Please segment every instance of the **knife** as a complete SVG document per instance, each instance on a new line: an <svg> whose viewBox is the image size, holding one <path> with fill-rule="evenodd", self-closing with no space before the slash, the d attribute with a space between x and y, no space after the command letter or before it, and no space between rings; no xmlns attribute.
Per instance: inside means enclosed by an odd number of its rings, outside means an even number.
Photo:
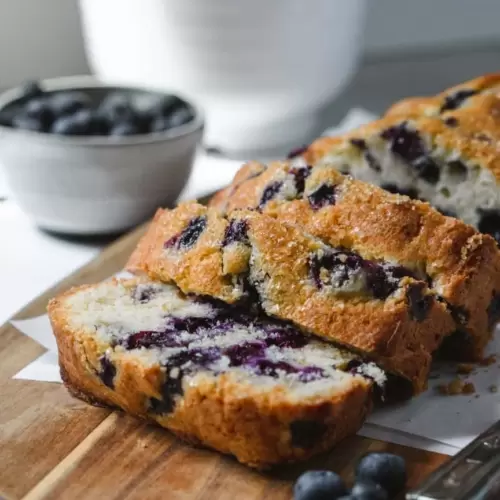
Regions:
<svg viewBox="0 0 500 500"><path fill-rule="evenodd" d="M487 500L500 499L500 420L484 432L450 460L444 464L429 476L420 486L406 494L406 500Z"/></svg>

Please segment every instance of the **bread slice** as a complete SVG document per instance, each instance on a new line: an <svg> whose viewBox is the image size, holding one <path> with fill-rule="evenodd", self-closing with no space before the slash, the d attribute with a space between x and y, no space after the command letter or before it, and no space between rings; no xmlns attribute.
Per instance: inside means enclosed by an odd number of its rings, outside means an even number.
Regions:
<svg viewBox="0 0 500 500"><path fill-rule="evenodd" d="M367 260L357 253L342 247L332 247L292 226L283 224L278 220L255 211L235 211L227 217L196 203L186 203L173 210L159 210L150 228L129 260L126 268L135 273L145 273L152 279L175 283L186 293L210 296L229 303L248 302L256 304L267 314L293 323L318 336L346 347L374 361L386 370L410 380L417 392L425 389L431 358L431 354L454 328L454 323L446 307L414 272L385 260Z"/></svg>
<svg viewBox="0 0 500 500"><path fill-rule="evenodd" d="M497 86L480 92L474 88L467 89L466 84L449 95L426 99L408 100L393 107L384 118L339 137L319 139L312 144L302 156L312 165L330 164L356 178L376 184L392 192L397 192L427 201L443 213L456 217L492 236L500 243L500 158L497 145L500 139L500 100L494 90L499 88L498 76L494 82Z"/></svg>
<svg viewBox="0 0 500 500"><path fill-rule="evenodd" d="M287 324L250 314L212 301L186 297L175 287L133 278L74 288L51 301L48 310L58 347L61 373L65 384L73 395L90 403L115 407L137 416L156 422L190 443L206 446L232 455L245 464L262 468L277 464L302 460L332 447L336 442L358 431L371 407L374 385L383 388L387 379L384 373L355 355L308 336Z"/></svg>
<svg viewBox="0 0 500 500"><path fill-rule="evenodd" d="M343 247L359 253L366 259L382 259L406 267L424 279L448 308L455 322L456 334L446 340L445 347L449 356L457 360L480 360L495 324L500 318L500 254L493 239L461 221L442 215L425 203L385 191L372 185L341 174L327 162L311 168L300 157L288 162L277 162L270 165L258 176L240 183L227 197L221 196L210 204L215 209L224 212L248 207L257 208L285 223L296 225L331 245Z"/></svg>

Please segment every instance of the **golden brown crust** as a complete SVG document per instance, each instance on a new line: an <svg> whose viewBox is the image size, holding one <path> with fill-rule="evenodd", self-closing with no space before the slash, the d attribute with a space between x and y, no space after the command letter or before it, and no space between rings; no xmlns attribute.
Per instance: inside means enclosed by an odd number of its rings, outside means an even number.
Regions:
<svg viewBox="0 0 500 500"><path fill-rule="evenodd" d="M413 97L401 100L392 105L384 114L394 116L396 115L403 116L407 118L425 116L433 116L438 114L442 111L447 99L455 95L459 92L490 93L496 94L500 89L500 73L495 73L491 74L487 74L452 87L434 96L426 97Z"/></svg>
<svg viewBox="0 0 500 500"><path fill-rule="evenodd" d="M432 305L425 319L421 321L413 320L408 304L407 293L416 281L408 277L397 294L384 301L361 295L337 296L320 291L311 279L309 259L314 252L323 251L323 244L291 225L282 224L281 220L253 211L232 212L231 218L246 221L250 250L242 243L223 247L222 242L229 222L212 210L205 209L208 221L206 229L192 247L177 251L165 250L164 243L180 232L179 221L186 227L189 220L200 213L200 205L187 204L166 212L154 222L157 227L139 246L150 248L150 256L143 255L142 268L151 278L167 282L173 281L186 293L209 295L230 303L242 299L244 288L241 284L252 282L259 296L259 302L267 314L291 321L314 334L356 350L388 370L411 380L417 392L425 388L432 353L440 343L443 337L453 331L454 324L444 305L431 298ZM344 246L344 238L335 242L335 246Z"/></svg>
<svg viewBox="0 0 500 500"><path fill-rule="evenodd" d="M248 180L258 176L268 167L264 164L256 161L249 161L243 165L236 173L231 183L228 187L217 192L209 201L208 206L215 208L222 212L226 210L225 202L232 194L235 189L241 184Z"/></svg>
<svg viewBox="0 0 500 500"><path fill-rule="evenodd" d="M221 212L225 212L225 205L226 201L230 196L234 185L231 184L225 188L218 191L211 197L208 203L209 207L219 210Z"/></svg>
<svg viewBox="0 0 500 500"><path fill-rule="evenodd" d="M365 258L391 260L413 269L420 269L428 275L439 294L455 308L455 312L465 311L469 318L463 327L472 337L473 343L470 352L471 359L481 358L484 348L490 337L487 309L494 293L500 290L500 255L493 239L489 236L481 234L461 221L440 214L426 203L411 200L406 197L391 194L379 188L342 175L332 168L317 168L313 169L305 184L305 196L291 201L270 200L263 209L265 213L286 223L299 226L309 233L334 246L341 246L357 251ZM263 191L274 179L283 177L283 172L290 169L288 162L275 162L263 174L240 185L227 202L228 211L259 206ZM307 195L323 184L335 186L337 194L335 203L315 211L307 200Z"/></svg>
<svg viewBox="0 0 500 500"><path fill-rule="evenodd" d="M154 421L189 442L206 446L235 456L241 462L253 467L265 468L273 465L301 460L331 448L334 444L358 431L371 407L371 383L361 377L353 377L351 382L338 388L334 394L305 398L301 402L291 401L284 392L277 390L270 392L259 391L250 385L235 380L228 374L217 377L204 376L192 379L191 383L184 386L184 395L178 400L173 412L166 415L153 414L148 409L148 400L152 397L160 398L164 375L158 364L146 368L133 357L114 352L112 359L117 371L115 376L113 389L103 384L98 375L100 357L110 345L97 343L91 332L72 329L70 322L71 311L65 302L67 298L88 287L77 287L51 301L48 308L50 319L58 345L61 373L65 384L73 395L89 403L120 408L131 414ZM292 427L305 424L323 430L310 442L292 442Z"/></svg>

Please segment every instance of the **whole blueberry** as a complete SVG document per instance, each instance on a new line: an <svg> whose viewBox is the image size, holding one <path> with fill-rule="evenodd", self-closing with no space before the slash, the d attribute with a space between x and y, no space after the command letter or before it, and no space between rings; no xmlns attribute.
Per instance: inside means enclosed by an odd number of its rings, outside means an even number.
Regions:
<svg viewBox="0 0 500 500"><path fill-rule="evenodd" d="M131 122L122 122L124 123L119 123L113 126L110 131L110 136L127 136L136 135L140 133L138 126Z"/></svg>
<svg viewBox="0 0 500 500"><path fill-rule="evenodd" d="M76 91L61 91L53 94L50 98L50 106L54 115L59 118L64 116L73 114L80 110L91 108L91 101L90 97L82 92Z"/></svg>
<svg viewBox="0 0 500 500"><path fill-rule="evenodd" d="M145 134L151 131L152 124L156 117L148 110L137 110L134 122L138 128L141 134Z"/></svg>
<svg viewBox="0 0 500 500"><path fill-rule="evenodd" d="M43 96L43 91L37 81L28 81L24 83L24 84L21 90L23 102L33 98Z"/></svg>
<svg viewBox="0 0 500 500"><path fill-rule="evenodd" d="M150 132L156 133L165 131L171 128L171 122L169 117L163 116L159 116L155 118L154 118L150 125Z"/></svg>
<svg viewBox="0 0 500 500"><path fill-rule="evenodd" d="M13 120L17 113L14 109L10 108L8 108L0 111L0 125L3 126L7 126L9 127L13 125Z"/></svg>
<svg viewBox="0 0 500 500"><path fill-rule="evenodd" d="M168 116L172 114L175 110L181 109L185 107L185 103L181 99L173 95L169 95L162 98L156 103L155 107L159 115Z"/></svg>
<svg viewBox="0 0 500 500"><path fill-rule="evenodd" d="M34 131L44 131L44 127L42 123L39 119L22 114L19 114L14 116L12 120L12 126L20 129Z"/></svg>
<svg viewBox="0 0 500 500"><path fill-rule="evenodd" d="M407 477L405 460L401 457L394 454L383 452L369 453L361 459L357 465L356 470L356 478L358 481L363 480L370 481L379 484L391 496L397 493L405 487Z"/></svg>
<svg viewBox="0 0 500 500"><path fill-rule="evenodd" d="M191 110L185 107L183 107L173 112L170 116L170 128L178 127L185 124L189 122L193 119L193 114Z"/></svg>
<svg viewBox="0 0 500 500"><path fill-rule="evenodd" d="M380 485L376 483L369 481L365 480L361 480L355 483L350 493L353 498L357 500L388 500L388 495L386 490Z"/></svg>
<svg viewBox="0 0 500 500"><path fill-rule="evenodd" d="M78 135L90 135L92 132L92 114L90 110L81 110L74 114L58 118L54 123L51 130L52 133L63 135L69 135L73 136Z"/></svg>
<svg viewBox="0 0 500 500"><path fill-rule="evenodd" d="M54 114L49 102L47 99L40 98L36 98L27 102L24 111L25 115L36 119L40 121L44 129L48 130L50 127L54 119Z"/></svg>
<svg viewBox="0 0 500 500"><path fill-rule="evenodd" d="M96 111L91 112L92 116L91 121L91 134L97 136L107 136L110 131L112 126L108 120Z"/></svg>
<svg viewBox="0 0 500 500"><path fill-rule="evenodd" d="M347 494L347 489L343 481L339 475L331 471L325 470L313 470L304 473L299 477L294 486L294 500L335 500Z"/></svg>
<svg viewBox="0 0 500 500"><path fill-rule="evenodd" d="M107 96L100 104L98 110L99 114L105 117L110 122L116 124L120 124L124 122L134 122L136 118L137 113L129 96L123 93L116 92Z"/></svg>

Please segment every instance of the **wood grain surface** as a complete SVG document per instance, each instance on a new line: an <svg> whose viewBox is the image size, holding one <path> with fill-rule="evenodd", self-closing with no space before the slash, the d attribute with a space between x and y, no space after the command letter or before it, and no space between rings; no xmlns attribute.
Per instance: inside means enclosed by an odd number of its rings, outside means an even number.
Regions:
<svg viewBox="0 0 500 500"><path fill-rule="evenodd" d="M302 471L312 468L330 468L350 480L355 459L370 450L389 450L403 455L409 463L409 486L414 486L430 472L446 460L445 456L358 437L349 438L327 454L300 465L284 468L265 474L248 469L230 458L208 450L197 449L184 444L166 431L126 415L92 407L70 397L61 384L13 380L13 375L45 351L38 344L20 333L9 323L0 328L0 498L10 499L128 499L133 500L165 499L174 500L209 499L234 500L290 500L293 481ZM94 260L33 301L14 317L21 319L44 314L47 303L51 297L73 285L97 282L122 269L130 253L145 230L142 226L110 245Z"/></svg>

